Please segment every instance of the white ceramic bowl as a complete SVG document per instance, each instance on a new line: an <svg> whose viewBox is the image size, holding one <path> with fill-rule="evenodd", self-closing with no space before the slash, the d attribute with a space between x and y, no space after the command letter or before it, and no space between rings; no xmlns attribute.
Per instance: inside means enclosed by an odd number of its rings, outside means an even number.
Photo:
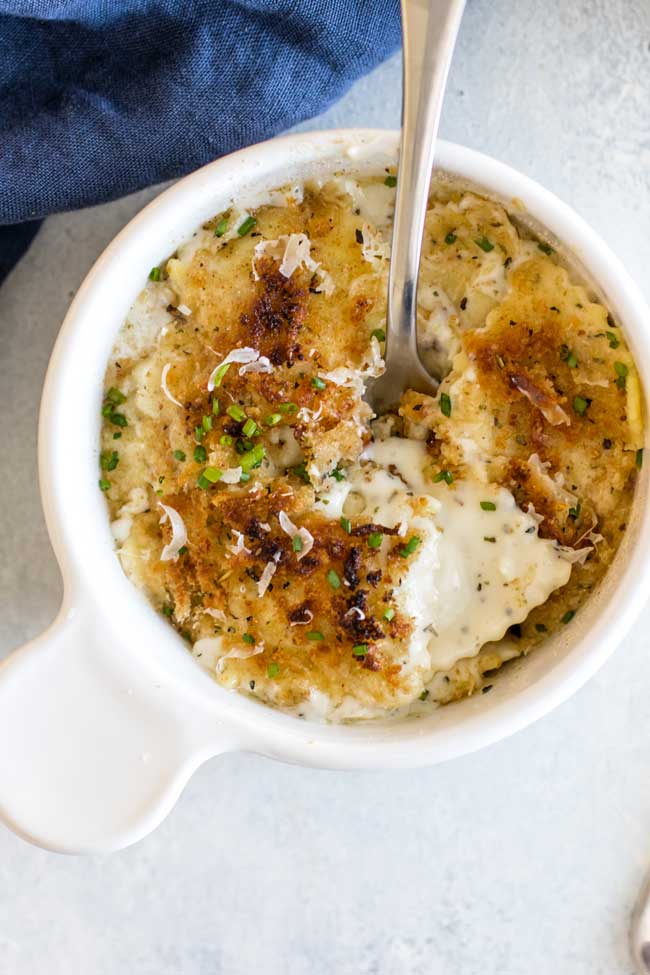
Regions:
<svg viewBox="0 0 650 975"><path fill-rule="evenodd" d="M117 330L152 267L174 251L203 221L251 191L274 187L310 173L340 169L371 170L396 162L397 134L356 130L295 135L255 146L215 162L174 185L143 210L111 243L85 279L66 317L49 366L41 408L39 457L42 498L52 543L64 577L65 593L61 614L46 633L10 657L0 672L0 814L9 826L31 841L59 851L106 851L130 844L153 829L171 808L192 772L207 758L231 750L248 750L293 763L330 768L390 768L427 765L457 756L499 740L541 716L574 692L602 663L623 638L643 604L650 580L650 518L646 470L636 497L633 523L599 594L593 597L563 634L503 671L491 692L447 706L422 719L339 726L311 724L272 710L217 685L195 664L177 635L124 576L115 554L103 496L98 489L98 444L104 370ZM459 146L440 142L437 157L440 167L472 182L507 204L522 200L529 214L563 242L594 281L625 329L646 389L650 388L650 314L640 294L617 259L585 223L546 190L503 164Z"/></svg>

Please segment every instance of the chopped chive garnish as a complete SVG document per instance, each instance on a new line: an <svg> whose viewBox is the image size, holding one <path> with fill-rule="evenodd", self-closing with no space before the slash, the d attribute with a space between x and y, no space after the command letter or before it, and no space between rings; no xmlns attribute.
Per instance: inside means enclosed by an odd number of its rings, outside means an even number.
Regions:
<svg viewBox="0 0 650 975"><path fill-rule="evenodd" d="M450 397L447 393L444 392L440 394L439 404L441 412L445 417L449 418L451 414L452 409L452 405Z"/></svg>
<svg viewBox="0 0 650 975"><path fill-rule="evenodd" d="M379 532L374 532L368 535L368 545L370 548L377 549L381 546L383 539L383 534Z"/></svg>
<svg viewBox="0 0 650 975"><path fill-rule="evenodd" d="M319 631L309 631L306 635L308 640L313 641L320 641L324 640L324 635Z"/></svg>
<svg viewBox="0 0 650 975"><path fill-rule="evenodd" d="M224 377L228 371L232 363L226 362L217 368L213 374L213 379L214 387L217 388L220 386Z"/></svg>
<svg viewBox="0 0 650 975"><path fill-rule="evenodd" d="M126 401L127 397L121 391L114 387L110 387L106 395L106 399L115 405L120 405Z"/></svg>
<svg viewBox="0 0 650 975"><path fill-rule="evenodd" d="M331 472L330 476L331 476L338 482L345 480L345 475L343 471L337 466Z"/></svg>
<svg viewBox="0 0 650 975"><path fill-rule="evenodd" d="M325 389L327 385L327 383L319 377L313 377L311 381L312 387L316 389L321 391Z"/></svg>
<svg viewBox="0 0 650 975"><path fill-rule="evenodd" d="M352 652L355 657L360 657L366 655L368 651L368 644L358 644L352 647Z"/></svg>
<svg viewBox="0 0 650 975"><path fill-rule="evenodd" d="M636 467L640 470L643 465L643 457L644 449L639 447L636 452L635 459Z"/></svg>
<svg viewBox="0 0 650 975"><path fill-rule="evenodd" d="M220 404L218 399L213 399L212 406L212 411L213 415L218 416L220 412Z"/></svg>
<svg viewBox="0 0 650 975"><path fill-rule="evenodd" d="M172 616L174 611L173 606L169 605L170 604L165 604L162 608L162 612L164 616L168 617Z"/></svg>
<svg viewBox="0 0 650 975"><path fill-rule="evenodd" d="M481 509L485 511L496 511L497 507L495 503L491 501L481 501L480 504Z"/></svg>
<svg viewBox="0 0 650 975"><path fill-rule="evenodd" d="M447 245L451 245L455 243L457 239L457 235L450 231L445 237L445 242Z"/></svg>
<svg viewBox="0 0 650 975"><path fill-rule="evenodd" d="M326 577L328 582L332 588L337 589L341 587L341 581L338 575L335 570L331 569L327 573Z"/></svg>
<svg viewBox="0 0 650 975"><path fill-rule="evenodd" d="M202 418L202 426L204 431L207 432L212 429L212 416L208 415L204 415Z"/></svg>
<svg viewBox="0 0 650 975"><path fill-rule="evenodd" d="M282 418L281 413L273 413L266 417L264 423L269 426L274 426L281 422Z"/></svg>
<svg viewBox="0 0 650 975"><path fill-rule="evenodd" d="M351 520L346 517L342 516L340 519L340 524L343 530L347 533L351 533Z"/></svg>
<svg viewBox="0 0 650 975"><path fill-rule="evenodd" d="M484 535L483 540L490 543L496 543L496 537L492 536L485 536Z"/></svg>
<svg viewBox="0 0 650 975"><path fill-rule="evenodd" d="M564 624L568 624L572 620L575 615L575 610L569 610L561 617L561 622Z"/></svg>
<svg viewBox="0 0 650 975"><path fill-rule="evenodd" d="M547 243L541 240L538 244L538 248L545 254L550 255L554 253L554 249Z"/></svg>
<svg viewBox="0 0 650 975"><path fill-rule="evenodd" d="M228 220L226 217L222 217L217 223L214 230L214 236L220 237L224 235L227 229L228 225Z"/></svg>
<svg viewBox="0 0 650 975"><path fill-rule="evenodd" d="M236 421L241 422L246 419L246 414L244 410L237 404L232 404L227 410L228 415Z"/></svg>
<svg viewBox="0 0 650 975"><path fill-rule="evenodd" d="M384 342L386 339L386 335L384 329L376 328L371 333L371 337L375 338L380 342Z"/></svg>
<svg viewBox="0 0 650 975"><path fill-rule="evenodd" d="M536 623L535 626L536 631L541 633L542 632L547 632L547 626L543 623Z"/></svg>
<svg viewBox="0 0 650 975"><path fill-rule="evenodd" d="M629 370L626 364L618 361L614 363L614 368L617 375L617 379L616 384L618 388L625 389L626 383L626 379Z"/></svg>
<svg viewBox="0 0 650 975"><path fill-rule="evenodd" d="M581 503L580 502L574 507L570 507L568 512L568 516L573 520L577 520L580 515L581 509Z"/></svg>
<svg viewBox="0 0 650 975"><path fill-rule="evenodd" d="M193 456L195 461L198 463L204 463L207 457L207 453L205 447L199 444L195 447Z"/></svg>
<svg viewBox="0 0 650 975"><path fill-rule="evenodd" d="M104 404L101 411L101 415L108 418L113 411L113 405L109 402Z"/></svg>
<svg viewBox="0 0 650 975"><path fill-rule="evenodd" d="M183 545L178 551L178 555L183 555L187 554L188 550L187 546Z"/></svg>
<svg viewBox="0 0 650 975"><path fill-rule="evenodd" d="M573 408L576 413L581 416L584 416L590 404L589 400L580 396L575 396L573 402Z"/></svg>
<svg viewBox="0 0 650 975"><path fill-rule="evenodd" d="M480 236L473 241L485 252L491 252L494 248L494 244L492 244L490 240L483 235Z"/></svg>
<svg viewBox="0 0 650 975"><path fill-rule="evenodd" d="M124 428L128 425L127 418L122 414L116 412L112 412L108 417L111 423L116 426Z"/></svg>
<svg viewBox="0 0 650 975"><path fill-rule="evenodd" d="M395 614L395 611L391 606L384 611L383 616L384 619L390 622L394 618Z"/></svg>
<svg viewBox="0 0 650 975"><path fill-rule="evenodd" d="M294 552L301 552L303 548L303 541L300 535L294 535L292 542L292 548Z"/></svg>
<svg viewBox="0 0 650 975"><path fill-rule="evenodd" d="M306 463L303 461L298 465L292 468L291 469L293 473L307 484L311 484L311 480L307 471L306 467Z"/></svg>
<svg viewBox="0 0 650 975"><path fill-rule="evenodd" d="M264 446L258 444L251 449L242 454L240 458L240 463L243 471L247 473L251 470L260 466L266 454Z"/></svg>
<svg viewBox="0 0 650 975"><path fill-rule="evenodd" d="M275 662L273 662L268 665L267 672L268 678L275 678L279 675L280 671L279 665Z"/></svg>
<svg viewBox="0 0 650 975"><path fill-rule="evenodd" d="M424 689L419 696L419 700L422 701L426 701L429 696L429 692L430 693L428 689Z"/></svg>
<svg viewBox="0 0 650 975"><path fill-rule="evenodd" d="M181 450L175 450L173 453L174 458L178 461L181 462L185 461L186 457L186 453Z"/></svg>
<svg viewBox="0 0 650 975"><path fill-rule="evenodd" d="M399 554L403 557L407 557L413 553L417 548L421 542L421 539L417 536L412 536L408 541L403 547L399 549Z"/></svg>
<svg viewBox="0 0 650 975"><path fill-rule="evenodd" d="M233 442L233 436L226 434L220 436L219 441L220 445L225 446L231 446Z"/></svg>
<svg viewBox="0 0 650 975"><path fill-rule="evenodd" d="M119 460L119 456L116 450L112 451L105 451L100 454L100 466L102 470L111 472L118 466Z"/></svg>
<svg viewBox="0 0 650 975"><path fill-rule="evenodd" d="M384 180L384 184L389 187L395 187L397 183L397 177L389 173Z"/></svg>
<svg viewBox="0 0 650 975"><path fill-rule="evenodd" d="M255 639L252 634L248 633L244 633L242 636L242 640L247 643L251 645L255 643Z"/></svg>
<svg viewBox="0 0 650 975"><path fill-rule="evenodd" d="M560 348L560 360L567 362L567 365L571 368L576 368L578 364L577 358L571 349L564 343Z"/></svg>
<svg viewBox="0 0 650 975"><path fill-rule="evenodd" d="M203 439L205 435L205 431L202 426L196 426L195 429L195 440L200 443Z"/></svg>
<svg viewBox="0 0 650 975"><path fill-rule="evenodd" d="M103 492L107 491L111 488L111 482L103 478L101 478L98 483L100 488Z"/></svg>
<svg viewBox="0 0 650 975"><path fill-rule="evenodd" d="M257 223L256 218L248 216L237 229L237 234L242 237L249 233Z"/></svg>
<svg viewBox="0 0 650 975"><path fill-rule="evenodd" d="M605 335L607 337L609 344L610 349L616 349L620 345L620 341L616 335L616 334L611 331L606 331Z"/></svg>
<svg viewBox="0 0 650 975"><path fill-rule="evenodd" d="M157 266L151 268L148 276L150 280L156 282L160 281L161 277L161 268Z"/></svg>
<svg viewBox="0 0 650 975"><path fill-rule="evenodd" d="M200 487L205 489L215 483L221 478L223 473L220 469L213 467L206 467L198 479L198 483Z"/></svg>
<svg viewBox="0 0 650 975"><path fill-rule="evenodd" d="M278 409L281 413L286 414L291 414L297 412L298 408L296 404L291 402L279 404Z"/></svg>
<svg viewBox="0 0 650 975"><path fill-rule="evenodd" d="M433 479L434 483L439 483L444 481L448 484L453 483L454 479L453 473L448 470L441 470L435 475Z"/></svg>
<svg viewBox="0 0 650 975"><path fill-rule="evenodd" d="M122 437L122 433L120 432L114 432L113 435L113 440L118 440Z"/></svg>
<svg viewBox="0 0 650 975"><path fill-rule="evenodd" d="M255 436L258 431L258 427L254 420L249 418L243 426L242 431L246 437L250 437Z"/></svg>

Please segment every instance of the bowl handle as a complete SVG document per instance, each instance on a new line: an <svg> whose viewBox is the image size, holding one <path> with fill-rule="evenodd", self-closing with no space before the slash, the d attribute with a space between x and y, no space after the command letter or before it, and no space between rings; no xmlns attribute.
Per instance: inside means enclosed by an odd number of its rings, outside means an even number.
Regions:
<svg viewBox="0 0 650 975"><path fill-rule="evenodd" d="M221 730L215 740L214 719L208 733L204 715L188 721L187 710L181 715L174 687L136 667L106 630L97 626L98 615L79 609L64 609L46 632L10 656L0 668L0 816L17 834L45 848L62 852L105 852L128 845L149 833L170 811L192 772L209 756L237 747Z"/></svg>

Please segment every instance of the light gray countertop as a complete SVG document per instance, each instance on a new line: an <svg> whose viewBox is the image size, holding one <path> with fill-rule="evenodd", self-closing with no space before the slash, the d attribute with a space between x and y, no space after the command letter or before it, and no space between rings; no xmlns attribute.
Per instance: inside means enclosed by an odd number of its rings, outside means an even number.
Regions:
<svg viewBox="0 0 650 975"><path fill-rule="evenodd" d="M132 848L105 858L67 858L37 850L0 828L0 974L5 975L250 975L524 975L630 975L626 938L629 912L650 860L650 608L617 653L590 684L562 707L524 732L478 754L430 770L395 773L330 773L283 766L246 754L211 761L193 778L173 813L154 834ZM650 299L650 4L645 0L520 1L470 0L452 73L442 126L444 137L487 151L537 179L578 210L618 253ZM44 628L57 609L62 587L45 531L38 497L35 448L38 401L48 356L70 298L102 248L153 193L149 190L123 201L49 220L28 255L2 288L0 306L0 388L3 476L0 480L0 655ZM357 84L341 102L307 127L398 124L400 67L397 57Z"/></svg>

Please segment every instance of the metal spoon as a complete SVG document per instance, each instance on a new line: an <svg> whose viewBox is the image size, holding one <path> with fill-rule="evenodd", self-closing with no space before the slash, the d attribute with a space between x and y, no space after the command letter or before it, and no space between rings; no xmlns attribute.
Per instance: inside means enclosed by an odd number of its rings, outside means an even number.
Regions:
<svg viewBox="0 0 650 975"><path fill-rule="evenodd" d="M466 0L402 0L403 62L403 90L401 139L388 293L385 358L386 372L368 386L366 399L377 415L396 408L401 394L407 388L435 395L438 383L423 367L418 354L416 335L417 283L424 225L437 134L449 67Z"/></svg>
<svg viewBox="0 0 650 975"><path fill-rule="evenodd" d="M641 890L632 918L630 940L633 958L638 972L642 975L650 975L650 877L648 877Z"/></svg>

